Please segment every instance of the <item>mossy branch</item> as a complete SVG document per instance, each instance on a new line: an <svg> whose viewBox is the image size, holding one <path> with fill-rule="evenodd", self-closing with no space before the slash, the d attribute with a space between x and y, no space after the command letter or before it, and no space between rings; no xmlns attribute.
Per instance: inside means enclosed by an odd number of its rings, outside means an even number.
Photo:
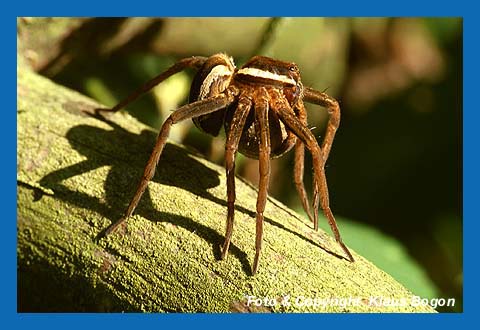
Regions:
<svg viewBox="0 0 480 330"><path fill-rule="evenodd" d="M255 213L256 189L237 178L236 222L228 260L219 261L226 217L226 194L224 170L175 144L168 144L160 161L157 172L133 217L128 220L125 233L98 239L100 233L122 215L135 189L157 135L125 113L118 113L103 121L88 114L99 104L27 70L18 69L18 178L18 311L247 311L380 312L387 311L424 312L433 310L427 307L414 307L409 304L412 294L389 276L355 253L356 263L351 263L342 258L342 251L328 234L313 231L309 222L273 199L267 203L263 253L258 274L252 277L250 268L254 254ZM324 306L301 306L294 301L301 296L309 298L358 299L348 304L331 302ZM270 306L247 306L247 296L276 299L290 296L290 306L278 302ZM372 297L408 302L405 306L378 307Z"/></svg>

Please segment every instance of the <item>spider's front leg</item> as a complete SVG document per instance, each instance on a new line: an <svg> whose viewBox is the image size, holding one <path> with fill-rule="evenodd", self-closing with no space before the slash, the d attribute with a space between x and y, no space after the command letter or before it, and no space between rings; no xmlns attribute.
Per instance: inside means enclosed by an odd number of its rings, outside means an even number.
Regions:
<svg viewBox="0 0 480 330"><path fill-rule="evenodd" d="M234 219L234 205L236 197L235 192L235 157L246 120L251 108L251 100L246 97L240 97L231 122L229 125L225 147L225 161L227 181L227 219L225 241L222 250L221 259L225 258L228 252L232 235Z"/></svg>
<svg viewBox="0 0 480 330"><path fill-rule="evenodd" d="M153 150L144 170L144 173L135 194L130 203L124 216L107 228L104 235L107 235L114 231L130 217L134 211L155 171L162 152L165 145L172 125L181 121L213 112L224 108L232 103L236 95L236 91L228 89L224 93L180 107L169 116L162 126L158 136Z"/></svg>
<svg viewBox="0 0 480 330"><path fill-rule="evenodd" d="M259 153L258 157L259 163L259 175L258 194L256 208L256 252L253 265L253 275L257 272L262 248L264 212L266 203L270 176L270 155L271 149L269 123L268 118L269 105L267 92L265 88L262 87L255 100L255 130L259 139Z"/></svg>

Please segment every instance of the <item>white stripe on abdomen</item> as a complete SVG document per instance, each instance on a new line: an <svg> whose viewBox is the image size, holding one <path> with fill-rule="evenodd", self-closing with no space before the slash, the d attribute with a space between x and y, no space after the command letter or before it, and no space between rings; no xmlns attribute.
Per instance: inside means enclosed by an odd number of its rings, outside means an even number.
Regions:
<svg viewBox="0 0 480 330"><path fill-rule="evenodd" d="M280 75L267 71L255 68L241 68L237 73L237 74L241 74L259 78L268 79L279 82L294 85L296 85L296 81L293 79L284 75Z"/></svg>

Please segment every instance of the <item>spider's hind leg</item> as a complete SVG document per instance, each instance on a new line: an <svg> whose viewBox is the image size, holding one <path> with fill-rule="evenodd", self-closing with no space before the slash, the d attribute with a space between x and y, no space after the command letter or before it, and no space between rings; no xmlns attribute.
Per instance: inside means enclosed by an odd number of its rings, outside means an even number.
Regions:
<svg viewBox="0 0 480 330"><path fill-rule="evenodd" d="M337 242L341 247L348 257L349 261L354 261L353 256L343 242L334 217L329 205L329 199L328 188L324 169L325 161L324 153L316 140L316 138L307 126L302 124L289 108L286 104L284 107L279 108L277 112L280 118L303 142L312 154L314 173L315 194L314 203L318 203L318 197L319 197L321 207ZM317 214L316 209L318 204L314 208L314 215L316 220Z"/></svg>
<svg viewBox="0 0 480 330"><path fill-rule="evenodd" d="M324 161L326 162L329 156L330 151L335 137L336 132L340 124L340 115L341 117L340 107L338 101L326 94L322 92L317 91L308 87L305 87L304 92L304 101L322 106L326 108L328 113L329 117L326 130L324 139L321 147Z"/></svg>
<svg viewBox="0 0 480 330"><path fill-rule="evenodd" d="M340 123L340 108L339 104L336 100L325 93L318 91L308 87L304 87L304 101L322 106L326 108L329 116L325 136L322 143L321 151L324 164L326 163L332 146L335 135ZM314 220L314 229L318 231L318 209L320 202L320 197L319 184L315 175L313 181L313 198Z"/></svg>
<svg viewBox="0 0 480 330"><path fill-rule="evenodd" d="M200 68L207 59L206 57L195 56L186 58L180 60L170 67L165 71L153 78L140 87L127 97L112 108L96 109L96 112L101 114L103 112L116 112L122 109L126 106L134 101L142 95L148 92L154 87L171 76L189 67L194 68Z"/></svg>

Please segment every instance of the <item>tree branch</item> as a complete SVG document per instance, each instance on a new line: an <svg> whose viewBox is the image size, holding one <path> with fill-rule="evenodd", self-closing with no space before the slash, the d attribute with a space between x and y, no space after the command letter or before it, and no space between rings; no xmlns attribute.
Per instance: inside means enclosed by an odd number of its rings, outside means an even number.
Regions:
<svg viewBox="0 0 480 330"><path fill-rule="evenodd" d="M226 220L226 192L224 169L207 161L178 145L168 143L155 176L132 218L128 219L125 232L98 239L101 232L121 216L133 194L157 135L127 114L119 113L103 120L90 115L99 104L20 67L18 71L18 168L18 311L199 311L203 312L246 311L381 312L385 311L418 312L434 311L428 307L414 307L409 304L412 294L389 276L355 253L356 263L345 261L340 248L330 236L321 231L313 231L309 222L273 199L269 199L265 213L264 246L258 274L251 277L251 265L254 255L255 208L256 190L237 177L237 201L233 239L227 260L219 261ZM359 300L346 305L332 301L326 306L299 306L294 300L301 296L309 298L350 298ZM248 297L280 299L288 295L291 306L283 306L279 301L273 306L247 306ZM408 301L406 306L380 307L371 304L370 297Z"/></svg>

